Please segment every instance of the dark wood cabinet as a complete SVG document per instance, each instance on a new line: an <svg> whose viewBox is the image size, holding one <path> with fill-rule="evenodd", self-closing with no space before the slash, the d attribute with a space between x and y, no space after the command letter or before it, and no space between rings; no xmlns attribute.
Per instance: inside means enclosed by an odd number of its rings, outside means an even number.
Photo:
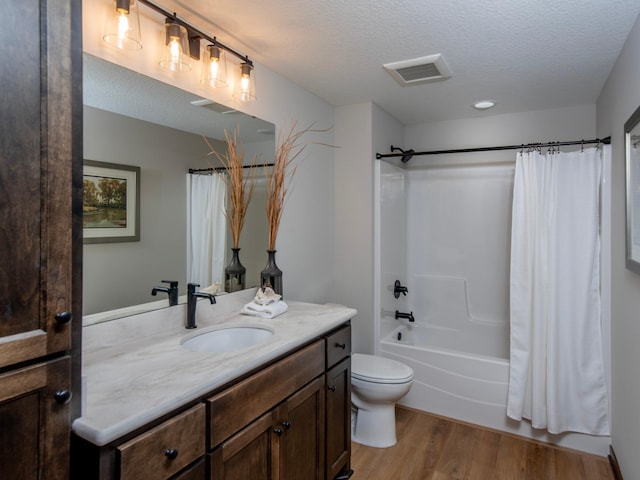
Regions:
<svg viewBox="0 0 640 480"><path fill-rule="evenodd" d="M72 0L25 0L3 4L3 27L0 31L0 120L2 127L0 138L0 297L0 368L3 372L0 377L0 476L11 479L69 479L69 446L71 417L79 410L79 394L71 401L73 364L79 370L79 348L73 349L72 338L80 338L80 324L74 324L72 317L81 318L81 240L77 226L81 204L80 187L76 188L82 172L81 105L81 4Z"/></svg>
<svg viewBox="0 0 640 480"><path fill-rule="evenodd" d="M69 478L69 443L70 439L68 390L70 358L66 356L61 358L13 370L0 375L0 474L1 478L27 480L54 479L65 480Z"/></svg>
<svg viewBox="0 0 640 480"><path fill-rule="evenodd" d="M271 410L214 449L209 456L210 464L210 480L243 480L248 479L281 480L324 480L324 379L321 375L275 408Z"/></svg>
<svg viewBox="0 0 640 480"><path fill-rule="evenodd" d="M239 480L250 479L273 480L278 479L278 462L274 446L273 417L273 411L270 411L217 447L208 455L210 466L210 480Z"/></svg>
<svg viewBox="0 0 640 480"><path fill-rule="evenodd" d="M347 475L350 470L351 444L351 384L350 380L351 350L351 325L346 325L331 333L326 338L326 443L325 455L326 471L326 480L332 480L339 475Z"/></svg>
<svg viewBox="0 0 640 480"><path fill-rule="evenodd" d="M346 358L328 371L326 375L326 457L327 479L334 479L341 471L349 469L351 448L351 407L350 358Z"/></svg>
<svg viewBox="0 0 640 480"><path fill-rule="evenodd" d="M278 438L279 480L324 480L325 409L324 378L321 376L291 397L277 409L274 430Z"/></svg>
<svg viewBox="0 0 640 480"><path fill-rule="evenodd" d="M74 436L82 466L73 474L76 479L92 478L114 480L137 480L146 474L158 479L261 480L331 480L350 469L350 325L345 325L297 349L231 384L217 390L138 431L99 448ZM177 449L181 454L169 462L164 457L166 449ZM327 359L332 362L332 368L327 371Z"/></svg>

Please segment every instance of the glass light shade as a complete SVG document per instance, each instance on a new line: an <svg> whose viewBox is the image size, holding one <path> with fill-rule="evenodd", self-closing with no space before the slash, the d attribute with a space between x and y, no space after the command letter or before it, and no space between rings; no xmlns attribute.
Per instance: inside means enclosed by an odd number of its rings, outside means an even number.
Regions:
<svg viewBox="0 0 640 480"><path fill-rule="evenodd" d="M252 75L253 67L250 63L241 63L239 67L240 69L240 77L237 82L233 97L240 102L248 102L256 100L255 80L255 76L253 73Z"/></svg>
<svg viewBox="0 0 640 480"><path fill-rule="evenodd" d="M228 86L227 77L226 53L219 47L215 45L207 45L205 56L203 63L201 82L202 83L212 88L223 88Z"/></svg>
<svg viewBox="0 0 640 480"><path fill-rule="evenodd" d="M108 18L105 27L103 38L106 43L120 49L131 50L141 49L142 45L139 18L136 0L116 0L116 6L115 13Z"/></svg>
<svg viewBox="0 0 640 480"><path fill-rule="evenodd" d="M160 62L160 66L165 69L175 72L191 71L191 63L189 55L189 48L186 28L167 19L165 26L166 35L162 58Z"/></svg>

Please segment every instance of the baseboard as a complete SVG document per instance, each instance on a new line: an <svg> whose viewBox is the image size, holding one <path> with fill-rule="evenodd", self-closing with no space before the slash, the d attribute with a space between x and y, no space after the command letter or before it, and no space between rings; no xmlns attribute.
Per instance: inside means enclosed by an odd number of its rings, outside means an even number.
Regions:
<svg viewBox="0 0 640 480"><path fill-rule="evenodd" d="M619 465L612 445L610 445L609 453L608 457L611 467L613 473L616 480L623 480L623 479Z"/></svg>

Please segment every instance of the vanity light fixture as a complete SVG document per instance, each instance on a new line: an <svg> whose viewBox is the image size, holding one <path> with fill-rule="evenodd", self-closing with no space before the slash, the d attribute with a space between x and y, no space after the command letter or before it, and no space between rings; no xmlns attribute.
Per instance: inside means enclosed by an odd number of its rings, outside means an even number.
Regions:
<svg viewBox="0 0 640 480"><path fill-rule="evenodd" d="M140 29L137 8L138 2L165 17L165 45L163 49L164 53L160 63L161 67L176 72L191 71L191 60L200 60L200 40L207 40L209 44L206 48L204 70L208 72L202 75L201 82L216 87L224 87L228 85L226 77L226 54L230 54L240 60L239 68L240 74L233 97L242 102L255 100L256 96L255 79L252 73L254 67L253 63L247 56L243 55L183 20L173 13L148 0L115 0L117 13L122 20L120 30L117 29L118 23L114 21L116 25L114 32L136 31L140 40ZM103 38L109 43L115 43L106 33ZM141 40L138 48L141 48Z"/></svg>
<svg viewBox="0 0 640 480"><path fill-rule="evenodd" d="M244 103L256 100L255 85L255 76L252 75L253 65L247 60L239 65L240 71L240 77L235 89L234 96L237 100Z"/></svg>
<svg viewBox="0 0 640 480"><path fill-rule="evenodd" d="M215 43L207 45L203 65L201 83L213 88L222 88L228 86L227 77L226 53Z"/></svg>
<svg viewBox="0 0 640 480"><path fill-rule="evenodd" d="M492 100L482 100L473 103L473 107L478 110L486 110L491 108L495 106L496 102Z"/></svg>
<svg viewBox="0 0 640 480"><path fill-rule="evenodd" d="M109 17L106 23L103 38L106 43L120 49L129 50L137 50L142 48L140 25L136 0L115 0L116 6L115 13Z"/></svg>

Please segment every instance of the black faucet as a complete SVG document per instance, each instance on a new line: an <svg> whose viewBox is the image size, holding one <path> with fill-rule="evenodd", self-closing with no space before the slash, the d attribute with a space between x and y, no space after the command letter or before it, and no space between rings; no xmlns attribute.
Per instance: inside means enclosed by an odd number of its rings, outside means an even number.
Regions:
<svg viewBox="0 0 640 480"><path fill-rule="evenodd" d="M410 322L415 322L414 315L413 317L413 312L409 313L404 313L397 310L395 312L395 319L399 319L401 318L406 319Z"/></svg>
<svg viewBox="0 0 640 480"><path fill-rule="evenodd" d="M197 327L195 319L197 301L198 297L205 298L209 298L211 305L216 303L215 295L203 292L197 292L195 289L201 285L193 283L188 283L187 292L187 305L188 303L187 318L185 328L192 329Z"/></svg>
<svg viewBox="0 0 640 480"><path fill-rule="evenodd" d="M396 299L400 297L400 293L406 296L408 292L408 288L406 286L402 286L400 281L396 280L394 284L394 296Z"/></svg>
<svg viewBox="0 0 640 480"><path fill-rule="evenodd" d="M168 280L162 280L161 283L167 283L171 286L167 287L157 286L153 287L152 292L151 290L151 295L156 296L157 292L165 292L169 294L169 305L173 306L178 304L178 281Z"/></svg>

